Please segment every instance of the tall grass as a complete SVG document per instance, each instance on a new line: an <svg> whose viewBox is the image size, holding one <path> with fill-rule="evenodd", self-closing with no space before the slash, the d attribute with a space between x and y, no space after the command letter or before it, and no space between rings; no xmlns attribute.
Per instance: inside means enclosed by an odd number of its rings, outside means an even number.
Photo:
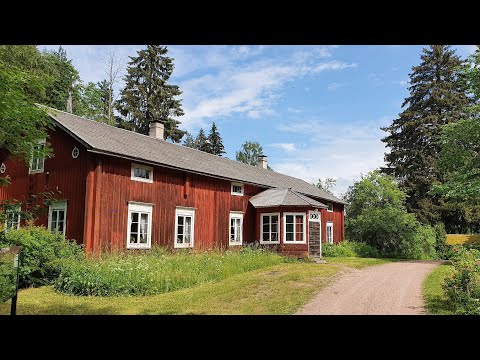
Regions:
<svg viewBox="0 0 480 360"><path fill-rule="evenodd" d="M59 291L74 295L111 296L126 295L148 295L164 293L201 284L220 280L241 273L278 264L287 260L274 252L246 248L239 251L234 251L203 253L180 252L168 255L164 249L158 248L142 254L129 254L125 253L105 254L100 258L81 260L62 260L60 274L55 283L55 288Z"/></svg>
<svg viewBox="0 0 480 360"><path fill-rule="evenodd" d="M376 258L381 257L379 251L371 245L365 243L359 242L352 242L346 240L338 244L332 244L326 243L322 244L322 252L323 256L328 257L355 257Z"/></svg>

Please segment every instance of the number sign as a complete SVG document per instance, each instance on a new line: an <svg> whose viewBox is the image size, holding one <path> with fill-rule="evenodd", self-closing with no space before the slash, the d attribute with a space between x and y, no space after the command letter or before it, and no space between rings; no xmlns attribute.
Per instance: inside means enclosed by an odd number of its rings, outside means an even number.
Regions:
<svg viewBox="0 0 480 360"><path fill-rule="evenodd" d="M317 211L309 211L309 221L314 222L320 222L320 213Z"/></svg>

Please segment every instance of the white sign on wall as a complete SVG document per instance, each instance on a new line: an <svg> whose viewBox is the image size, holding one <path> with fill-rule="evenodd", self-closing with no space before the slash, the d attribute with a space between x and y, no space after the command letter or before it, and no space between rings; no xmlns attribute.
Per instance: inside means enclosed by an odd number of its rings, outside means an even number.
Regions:
<svg viewBox="0 0 480 360"><path fill-rule="evenodd" d="M316 210L312 211L309 211L309 221L314 222L320 222L320 212Z"/></svg>

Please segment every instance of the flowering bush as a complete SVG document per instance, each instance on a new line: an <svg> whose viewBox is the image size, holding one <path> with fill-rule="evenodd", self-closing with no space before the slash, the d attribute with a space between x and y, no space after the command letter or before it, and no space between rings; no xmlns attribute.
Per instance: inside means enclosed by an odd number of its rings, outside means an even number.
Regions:
<svg viewBox="0 0 480 360"><path fill-rule="evenodd" d="M471 314L480 315L480 251L473 249L466 249L462 246L455 246L453 249L453 255L452 260L454 267L454 272L451 277L446 279L443 287L449 303L452 309L455 314Z"/></svg>

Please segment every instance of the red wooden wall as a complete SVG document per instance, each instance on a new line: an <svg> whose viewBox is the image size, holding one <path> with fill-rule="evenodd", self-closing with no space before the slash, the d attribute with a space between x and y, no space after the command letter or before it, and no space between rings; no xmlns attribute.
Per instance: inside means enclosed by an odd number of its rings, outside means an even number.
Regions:
<svg viewBox="0 0 480 360"><path fill-rule="evenodd" d="M334 242L336 243L340 242L344 240L344 206L341 204L337 204L333 203L333 212L329 212L326 208L321 210L321 226L322 224L321 233L322 242L326 242L326 221L333 221L333 234Z"/></svg>
<svg viewBox="0 0 480 360"><path fill-rule="evenodd" d="M26 210L26 207L43 202L41 198L36 201L27 204L28 197L43 192L52 191L55 199L67 201L67 211L66 238L74 239L79 243L83 243L83 221L85 202L85 185L87 153L85 147L61 130L49 130L47 139L54 151L54 156L45 160L43 173L28 174L28 165L23 161L9 157L4 153L0 158L0 162L4 162L6 166L6 172L2 176L10 175L11 181L10 185L4 188L0 187L0 201L5 199L22 201L22 210ZM39 215L34 225L48 226L48 208L44 208ZM77 159L72 158L72 151L75 146L81 151Z"/></svg>
<svg viewBox="0 0 480 360"><path fill-rule="evenodd" d="M229 217L230 211L244 211L244 241L252 240L255 219L254 210L248 201L251 196L263 190L246 184L244 190L245 196L239 196L231 195L231 182L183 172L155 166L153 173L153 184L130 180L131 168L131 161L107 156L101 156L101 173L95 176L95 188L100 188L99 195L99 210L92 220L100 222L98 236L93 240L95 249L114 248L125 248L128 218L128 201L153 203L152 226L152 245L174 245L175 223L175 210L178 206L195 208L194 247L200 249L210 249L216 247L228 247Z"/></svg>

